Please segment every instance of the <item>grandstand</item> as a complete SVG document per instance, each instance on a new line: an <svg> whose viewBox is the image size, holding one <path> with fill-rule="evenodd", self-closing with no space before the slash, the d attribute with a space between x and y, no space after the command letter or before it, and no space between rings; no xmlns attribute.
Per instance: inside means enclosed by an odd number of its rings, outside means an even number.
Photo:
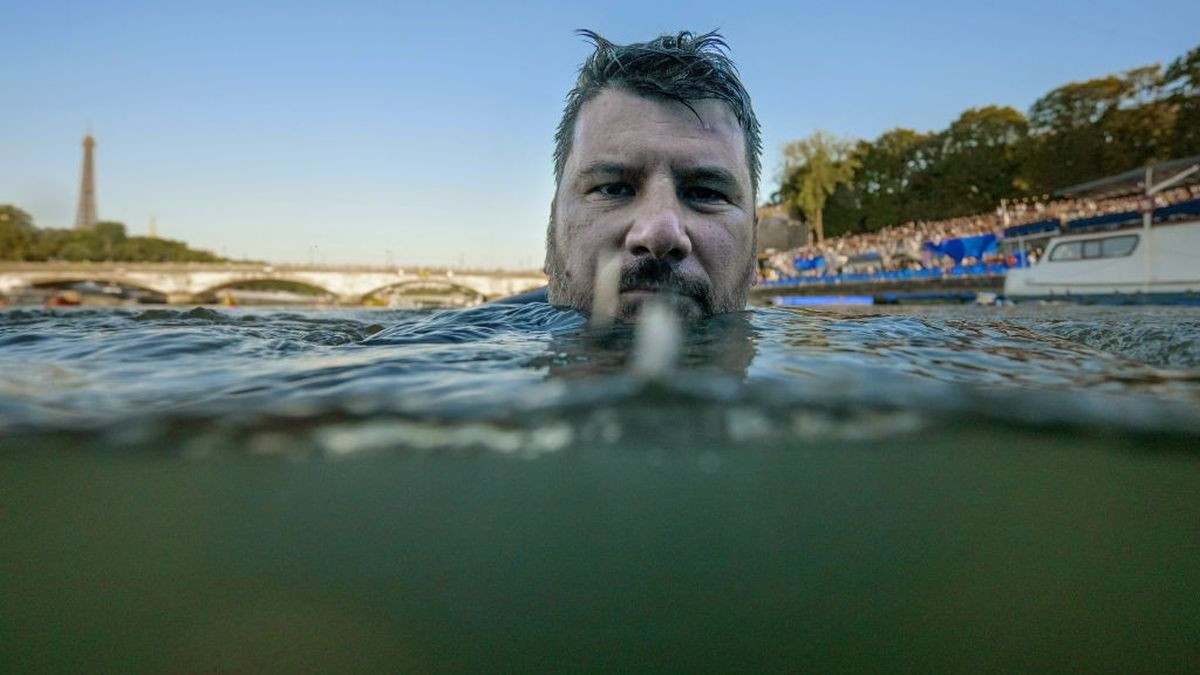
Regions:
<svg viewBox="0 0 1200 675"><path fill-rule="evenodd" d="M1038 260L1047 241L1055 235L1142 226L1147 211L1154 223L1200 218L1200 155L1165 162L1057 191L1052 195L1000 204L994 212L937 221L908 222L870 233L846 235L776 253L761 260L758 293L768 295L890 291L939 286L955 290L999 291L1008 268L1029 266ZM1153 185L1155 176L1174 176L1167 185Z"/></svg>

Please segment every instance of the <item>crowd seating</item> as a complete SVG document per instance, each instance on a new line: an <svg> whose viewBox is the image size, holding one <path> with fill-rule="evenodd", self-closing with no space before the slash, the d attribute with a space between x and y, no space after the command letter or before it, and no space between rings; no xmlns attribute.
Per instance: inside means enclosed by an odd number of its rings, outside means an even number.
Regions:
<svg viewBox="0 0 1200 675"><path fill-rule="evenodd" d="M870 233L845 235L772 255L760 271L761 287L785 287L1002 275L1009 267L1026 265L1036 260L1037 252L998 254L995 244L1002 239L1101 229L1114 229L1141 223L1142 196L1129 196L1103 200L1067 199L1052 201L1029 200L1007 205L993 213L929 222L911 222ZM1155 196L1153 218L1157 222L1200 215L1200 183L1165 191Z"/></svg>
<svg viewBox="0 0 1200 675"><path fill-rule="evenodd" d="M943 269L939 268L908 269L855 274L847 273L832 275L783 277L778 279L761 281L759 285L768 288L785 288L818 285L835 285L851 283L862 283L896 281L936 280L957 277L983 277L1004 275L1009 266L1004 263L976 263L968 265L960 265Z"/></svg>
<svg viewBox="0 0 1200 675"><path fill-rule="evenodd" d="M1155 219L1170 220L1183 217L1196 216L1200 216L1200 198L1197 198L1161 207L1155 210L1154 215Z"/></svg>
<svg viewBox="0 0 1200 675"><path fill-rule="evenodd" d="M1061 228L1061 221L1055 218L1026 224L1012 226L1004 229L1003 234L1005 238L1010 238L1031 236L1051 232L1058 232Z"/></svg>

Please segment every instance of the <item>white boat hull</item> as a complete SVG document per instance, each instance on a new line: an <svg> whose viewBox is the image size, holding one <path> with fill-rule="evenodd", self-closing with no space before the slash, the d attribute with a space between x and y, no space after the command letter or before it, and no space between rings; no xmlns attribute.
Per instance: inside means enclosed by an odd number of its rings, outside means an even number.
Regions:
<svg viewBox="0 0 1200 675"><path fill-rule="evenodd" d="M1155 224L1148 233L1142 228L1059 236L1051 239L1046 248L1047 254L1032 267L1009 269L1005 281L1005 296L1015 300L1039 298L1064 299L1093 296L1154 295L1200 293L1200 221ZM1137 236L1137 244L1129 254L1111 257L1073 258L1057 255L1055 251L1082 250L1085 245L1094 253L1100 249L1097 240L1112 240L1130 236Z"/></svg>

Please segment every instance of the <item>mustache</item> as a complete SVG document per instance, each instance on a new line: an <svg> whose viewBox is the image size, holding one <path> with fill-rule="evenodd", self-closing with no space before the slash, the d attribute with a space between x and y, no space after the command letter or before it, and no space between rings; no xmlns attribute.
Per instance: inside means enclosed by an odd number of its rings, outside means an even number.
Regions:
<svg viewBox="0 0 1200 675"><path fill-rule="evenodd" d="M619 288L621 292L637 290L648 290L690 297L698 301L707 313L712 313L713 295L711 287L707 281L681 270L677 264L668 261L651 258L640 258L623 267L621 271Z"/></svg>

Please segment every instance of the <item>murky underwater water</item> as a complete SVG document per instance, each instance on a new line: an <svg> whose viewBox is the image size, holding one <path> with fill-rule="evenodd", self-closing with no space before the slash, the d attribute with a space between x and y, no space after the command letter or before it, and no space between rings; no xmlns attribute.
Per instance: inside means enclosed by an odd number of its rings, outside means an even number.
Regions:
<svg viewBox="0 0 1200 675"><path fill-rule="evenodd" d="M650 363L633 328L591 329L574 313L528 304L439 313L10 309L0 317L0 670L196 671L829 670L1186 670L1200 659L1200 315L1197 308L939 307L830 311L755 310L684 327L682 352L676 364Z"/></svg>

